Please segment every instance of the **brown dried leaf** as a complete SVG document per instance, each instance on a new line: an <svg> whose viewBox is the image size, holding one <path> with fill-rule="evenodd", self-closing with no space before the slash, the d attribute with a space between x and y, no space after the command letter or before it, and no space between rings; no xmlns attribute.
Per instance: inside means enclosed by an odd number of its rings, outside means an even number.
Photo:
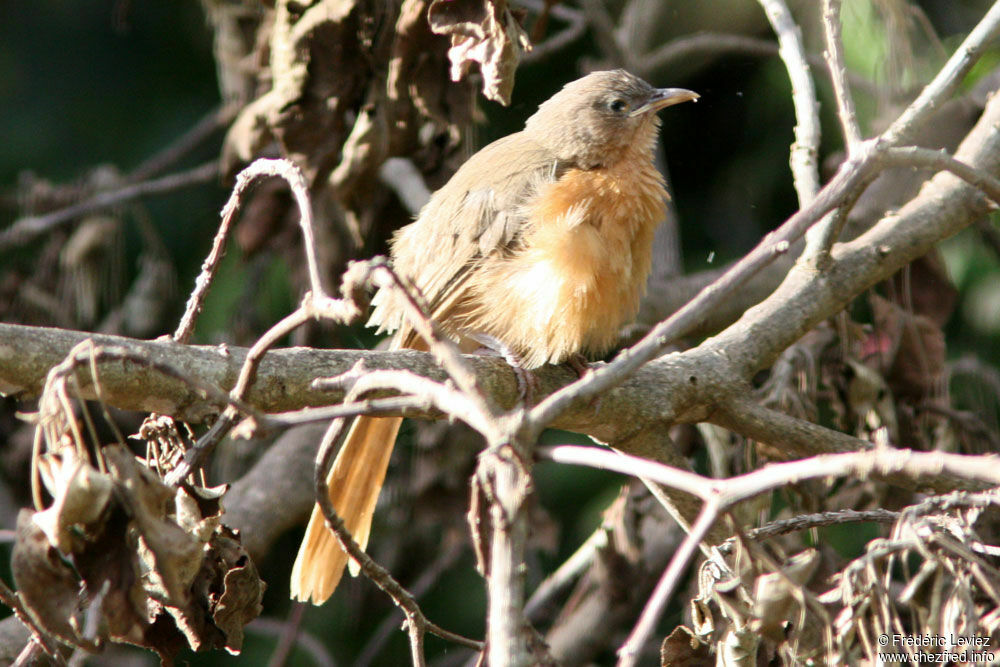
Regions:
<svg viewBox="0 0 1000 667"><path fill-rule="evenodd" d="M420 124L406 121L414 109L422 117L448 127L457 141L457 128L471 122L471 98L474 92L469 82L455 84L450 82L447 53L450 38L433 33L427 19L430 0L405 0L396 25L396 33L389 62L386 88L390 109L390 146L394 156L409 153L406 146L412 139L400 137L401 134L415 134Z"/></svg>
<svg viewBox="0 0 1000 667"><path fill-rule="evenodd" d="M958 292L951 279L940 253L936 249L915 260L903 270L894 275L891 280L898 293L902 294L904 289L909 289L909 299L913 313L926 317L935 324L943 327L951 317L958 297Z"/></svg>
<svg viewBox="0 0 1000 667"><path fill-rule="evenodd" d="M701 642L693 632L685 626L681 625L676 627L669 636L665 638L661 646L660 657L662 667L694 667L712 663L709 646Z"/></svg>
<svg viewBox="0 0 1000 667"><path fill-rule="evenodd" d="M943 331L927 316L913 314L893 303L872 293L869 299L872 307L877 335L884 337L885 343L879 346L882 353L881 364L886 379L895 396L917 401L932 395L941 385L944 375L946 345Z"/></svg>
<svg viewBox="0 0 1000 667"><path fill-rule="evenodd" d="M182 529L171 516L173 512L174 491L162 483L154 473L138 462L128 450L118 446L111 446L104 449L109 466L125 491L121 496L138 532L139 557L151 596L168 604L185 606L190 598L190 587L201 566L204 555L201 543Z"/></svg>
<svg viewBox="0 0 1000 667"><path fill-rule="evenodd" d="M117 642L125 642L152 648L163 656L167 646L158 646L145 640L151 618L141 582L137 576L134 547L128 538L129 519L119 505L99 527L100 532L92 537L87 548L74 555L74 562L91 596L104 592L100 599L102 620L108 638Z"/></svg>
<svg viewBox="0 0 1000 667"><path fill-rule="evenodd" d="M241 649L244 635L243 628L262 612L261 600L266 586L262 582L254 564L235 534L226 527L214 535L211 545L216 558L212 571L213 581L210 589L215 590L221 589L221 594L211 593L209 597L213 624L226 636L225 648L229 653L238 654Z"/></svg>
<svg viewBox="0 0 1000 667"><path fill-rule="evenodd" d="M243 625L260 614L264 585L236 533L221 525L222 511L220 500L226 488L168 487L124 446L112 445L102 449L110 472L102 474L75 457L73 448L65 447L61 455L47 455L40 465L47 485L56 500L45 512L22 511L18 523L18 538L12 558L12 572L26 611L41 629L73 645L96 651L106 639L154 649L166 663L186 644L196 651L222 647L237 654L243 641ZM83 613L89 603L89 614L97 614L96 636L82 637Z"/></svg>
<svg viewBox="0 0 1000 667"><path fill-rule="evenodd" d="M477 64L483 77L483 94L489 99L508 106L513 88L515 74L521 52L530 50L530 40L510 11L505 0L433 0L427 15L433 32L451 36L451 47L448 53L451 64L451 76L453 81L459 81L469 70L473 64Z"/></svg>
<svg viewBox="0 0 1000 667"><path fill-rule="evenodd" d="M33 521L47 536L50 544L66 554L73 552L75 528L95 521L104 511L110 499L113 485L110 479L79 459L74 448L65 448L62 454L45 454L39 460L39 468L47 490L54 499L52 505L47 509L34 515Z"/></svg>
<svg viewBox="0 0 1000 667"><path fill-rule="evenodd" d="M274 139L280 143L286 155L301 167L310 181L323 176L336 164L346 131L345 113L356 108L371 76L371 25L378 25L383 16L372 17L364 14L355 0L320 0L307 6L293 3L280 3L276 11L268 45L271 87L267 92L242 110L227 136L223 153L224 172L231 175L243 163L255 156Z"/></svg>
<svg viewBox="0 0 1000 667"><path fill-rule="evenodd" d="M813 549L807 549L792 557L785 563L780 572L773 572L762 575L756 579L754 591L753 626L754 631L762 634L777 642L782 641L786 623L800 604L802 599L800 589L808 583L819 566L821 561L819 553Z"/></svg>
<svg viewBox="0 0 1000 667"><path fill-rule="evenodd" d="M21 509L18 515L17 524L17 538L12 554L11 569L19 597L25 610L40 627L65 642L96 650L97 644L84 641L81 635L82 609L81 585L75 574L51 545L46 535L33 519L36 513L27 509Z"/></svg>

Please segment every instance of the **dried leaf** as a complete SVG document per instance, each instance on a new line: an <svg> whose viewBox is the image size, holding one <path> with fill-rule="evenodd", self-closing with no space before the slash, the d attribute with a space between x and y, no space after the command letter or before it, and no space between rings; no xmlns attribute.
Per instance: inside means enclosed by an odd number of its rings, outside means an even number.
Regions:
<svg viewBox="0 0 1000 667"><path fill-rule="evenodd" d="M235 533L221 524L222 512L220 501L224 487L213 488L185 487L172 490L123 448L108 447L105 452L114 473L121 478L125 491L122 496L132 518L144 592L150 597L152 625L147 629L141 642L171 656L180 634L195 651L223 647L232 653L239 653L243 638L242 627L260 613L264 587L254 566Z"/></svg>
<svg viewBox="0 0 1000 667"><path fill-rule="evenodd" d="M762 634L777 642L784 638L785 625L802 598L799 589L807 583L816 571L821 561L819 554L815 549L808 549L792 557L785 563L780 572L773 572L761 575L755 582L753 615L755 620L752 624L754 631Z"/></svg>
<svg viewBox="0 0 1000 667"><path fill-rule="evenodd" d="M478 64L483 80L483 94L489 99L508 106L513 88L515 73L522 51L530 50L530 43L527 35L510 12L505 0L433 0L427 16L434 33L451 36L451 47L448 53L451 64L451 76L453 81L458 81L467 74L472 64Z"/></svg>
<svg viewBox="0 0 1000 667"><path fill-rule="evenodd" d="M46 535L50 544L66 554L73 552L74 535L79 531L70 530L78 526L88 524L96 520L106 508L112 491L112 482L107 476L100 473L78 458L74 449L66 447L61 454L46 454L39 461L39 466L46 488L53 497L53 503L47 510L33 514L33 521Z"/></svg>
<svg viewBox="0 0 1000 667"><path fill-rule="evenodd" d="M267 49L270 54L268 76L262 73L262 78L270 80L271 89L241 111L227 136L223 153L224 173L233 174L241 162L247 162L275 139L280 143L286 155L301 167L310 181L322 176L336 164L346 131L346 113L356 109L371 76L369 56L372 50L370 27L383 18L364 16L355 0L320 0L307 6L293 3L278 3ZM367 18L378 18L369 24Z"/></svg>
<svg viewBox="0 0 1000 667"><path fill-rule="evenodd" d="M665 638L661 646L660 657L662 667L693 667L712 663L709 647L707 644L701 642L690 629L685 626L681 625L675 628L669 636Z"/></svg>
<svg viewBox="0 0 1000 667"><path fill-rule="evenodd" d="M190 586L199 570L204 556L201 543L182 529L172 518L174 491L162 483L154 473L138 462L128 450L117 446L105 448L105 456L118 481L124 486L123 502L134 522L138 537L138 546L143 575L153 597L169 604L184 606L188 601Z"/></svg>
<svg viewBox="0 0 1000 667"><path fill-rule="evenodd" d="M881 347L884 353L881 360L886 380L896 396L918 401L934 394L941 385L944 375L946 345L943 330L928 317L914 314L887 300L873 294L869 298L872 308L877 332L887 340Z"/></svg>
<svg viewBox="0 0 1000 667"><path fill-rule="evenodd" d="M46 535L33 519L35 513L27 509L22 509L17 516L17 539L13 550L11 566L14 581L24 609L38 625L53 635L72 645L83 646L91 650L96 650L96 644L84 641L81 635L82 603L81 584L73 571L50 543Z"/></svg>
<svg viewBox="0 0 1000 667"><path fill-rule="evenodd" d="M396 34L390 59L386 87L390 107L391 133L390 144L394 155L409 153L399 136L400 131L415 133L420 124L406 121L414 111L422 118L431 120L438 125L447 127L453 143L458 140L458 129L471 121L472 98L474 91L468 82L457 84L450 82L447 53L450 38L433 33L427 19L430 0L405 0L396 25Z"/></svg>
<svg viewBox="0 0 1000 667"><path fill-rule="evenodd" d="M223 527L223 530L216 534L212 542L213 552L219 556L213 574L216 583L221 580L221 595L210 594L212 618L214 625L222 631L226 638L225 650L233 654L238 654L241 649L244 635L243 628L262 612L261 602L265 587L252 561L232 531ZM214 583L213 588L220 587Z"/></svg>

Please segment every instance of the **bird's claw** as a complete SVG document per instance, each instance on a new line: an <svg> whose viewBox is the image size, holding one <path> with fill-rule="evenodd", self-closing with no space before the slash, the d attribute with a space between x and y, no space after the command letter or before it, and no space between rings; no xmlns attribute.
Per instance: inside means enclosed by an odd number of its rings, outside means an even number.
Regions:
<svg viewBox="0 0 1000 667"><path fill-rule="evenodd" d="M518 387L519 399L524 406L533 404L535 397L540 392L540 382L533 372L525 368L517 354L507 345L495 337L485 334L471 334L468 336L483 346L475 353L493 356L498 356L504 359L514 372Z"/></svg>

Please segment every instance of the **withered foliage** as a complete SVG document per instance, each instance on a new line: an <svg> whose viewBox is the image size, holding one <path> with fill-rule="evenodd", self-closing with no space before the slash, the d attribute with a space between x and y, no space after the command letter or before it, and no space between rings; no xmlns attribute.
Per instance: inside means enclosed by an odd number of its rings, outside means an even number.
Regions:
<svg viewBox="0 0 1000 667"><path fill-rule="evenodd" d="M264 586L237 533L222 524L224 488L208 488L190 481L171 488L160 477L181 452L182 441L169 419L159 418L150 422L139 435L149 444L147 457L137 457L121 442L100 447L89 436L95 432L85 403L76 401L76 384L71 363L52 370L36 415L36 437L43 448L34 459L34 473L41 478L48 500L36 489L37 508L20 511L11 567L22 610L38 630L77 648L96 653L109 642L126 643L152 649L167 663L185 645L196 651L224 649L237 655L243 647L243 627L260 613Z"/></svg>
<svg viewBox="0 0 1000 667"><path fill-rule="evenodd" d="M381 232L399 225L410 212L401 211L390 194L392 189L379 179L379 170L390 157L407 156L433 186L441 184L464 158L455 152L473 117L475 85L469 71L475 64L486 97L508 104L520 53L530 45L505 0L451 2L424 0L384 3L355 0L322 0L310 3L283 2L251 18L257 29L253 40L225 40L230 52L218 62L228 71L227 80L245 76L246 62L255 63L252 99L234 100L243 106L227 135L223 151L223 172L232 175L255 157L279 154L292 159L306 173L318 212L336 224L329 232L343 241L327 264L335 274L346 259L372 237L375 224ZM255 207L244 216L240 226L260 231L239 231L245 251L255 251L265 238L284 228L287 206ZM230 14L218 9L212 16L220 31L235 32Z"/></svg>
<svg viewBox="0 0 1000 667"><path fill-rule="evenodd" d="M661 645L662 665L849 664L871 664L878 652L908 653L911 660L971 660L969 650L992 650L1000 634L1000 522L1000 497L994 492L926 496L864 479L802 483L788 488L779 498L764 498L741 509L734 518L744 525L764 525L714 548L699 570L685 623L675 628ZM857 304L858 317L843 313L813 330L782 354L757 392L764 404L814 422L827 414L841 429L885 447L903 446L970 453L991 450L992 429L980 414L954 409L947 379L958 372L983 377L984 369L969 361L948 363L942 326L948 320L955 294L936 257L928 255L882 286L889 299L873 291ZM844 533L817 532L820 526L857 521L891 522L884 538L874 526L855 539L863 554L845 559ZM997 384L983 381L983 413L993 412L1000 403ZM931 648L906 644L907 638L944 638ZM759 457L779 454L766 445L737 439L737 444L756 446ZM870 511L870 516L853 515L842 508ZM813 527L803 535L802 524Z"/></svg>
<svg viewBox="0 0 1000 667"><path fill-rule="evenodd" d="M767 548L750 540L735 539L717 548L701 567L690 609L690 625L678 626L662 644L661 655L663 665L699 664L712 652L718 665L787 664L867 664L879 651L911 655L911 660L971 660L970 650L991 650L1000 629L1000 572L997 568L997 547L984 543L982 535L995 535L1000 498L996 495L959 493L919 503L903 511L887 537L869 540L862 555L843 563L825 547L789 553L782 548L794 542L769 542ZM911 638L942 642L931 647L905 643Z"/></svg>

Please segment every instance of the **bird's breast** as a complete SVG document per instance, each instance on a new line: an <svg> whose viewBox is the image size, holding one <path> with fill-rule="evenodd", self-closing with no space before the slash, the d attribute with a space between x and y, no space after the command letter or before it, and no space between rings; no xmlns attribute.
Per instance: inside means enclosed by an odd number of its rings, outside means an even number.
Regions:
<svg viewBox="0 0 1000 667"><path fill-rule="evenodd" d="M662 178L647 155L637 160L620 160L614 167L589 170L570 169L557 180L543 185L524 207L525 227L520 246L508 257L484 267L472 286L475 318L471 325L504 341L520 355L527 367L560 362L575 352L603 353L615 345L621 326L636 315L650 269L652 241L656 225L663 219L666 195Z"/></svg>

